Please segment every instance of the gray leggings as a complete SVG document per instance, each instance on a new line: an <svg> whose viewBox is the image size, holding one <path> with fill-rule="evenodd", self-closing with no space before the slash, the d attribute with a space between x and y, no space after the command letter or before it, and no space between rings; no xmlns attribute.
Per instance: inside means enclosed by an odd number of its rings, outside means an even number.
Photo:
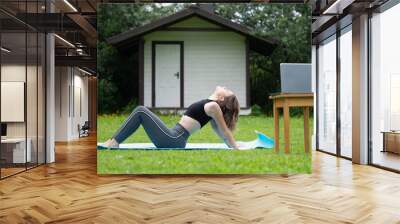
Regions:
<svg viewBox="0 0 400 224"><path fill-rule="evenodd" d="M188 138L190 134L187 130L178 123L172 128L168 128L158 117L147 108L143 106L137 106L114 135L113 138L119 143L123 142L127 138L138 129L141 123L143 127L151 140L157 148L184 148L186 144Z"/></svg>

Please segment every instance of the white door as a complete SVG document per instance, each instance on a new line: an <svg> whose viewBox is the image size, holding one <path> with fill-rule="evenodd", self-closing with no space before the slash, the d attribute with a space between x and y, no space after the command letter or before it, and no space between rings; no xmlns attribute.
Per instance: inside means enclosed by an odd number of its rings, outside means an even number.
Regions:
<svg viewBox="0 0 400 224"><path fill-rule="evenodd" d="M180 44L156 44L155 47L155 107L180 107L180 95L181 87L180 80L182 75L180 69L181 68L180 61L181 56L180 53Z"/></svg>

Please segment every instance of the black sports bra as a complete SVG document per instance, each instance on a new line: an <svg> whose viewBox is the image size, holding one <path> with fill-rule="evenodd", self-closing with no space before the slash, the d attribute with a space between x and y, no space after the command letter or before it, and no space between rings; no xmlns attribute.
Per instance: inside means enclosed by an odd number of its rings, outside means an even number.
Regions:
<svg viewBox="0 0 400 224"><path fill-rule="evenodd" d="M190 105L185 112L184 115L188 116L198 121L202 127L209 122L212 118L207 115L204 110L204 105L209 102L214 101L209 99L204 99L199 101L198 101Z"/></svg>

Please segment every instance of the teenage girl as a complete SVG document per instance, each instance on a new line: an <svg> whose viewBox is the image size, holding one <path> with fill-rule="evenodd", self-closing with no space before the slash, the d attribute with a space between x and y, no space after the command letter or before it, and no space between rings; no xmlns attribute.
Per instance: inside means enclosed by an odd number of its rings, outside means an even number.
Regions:
<svg viewBox="0 0 400 224"><path fill-rule="evenodd" d="M238 149L239 147L234 138L232 133L238 120L239 110L239 104L237 98L232 91L225 87L217 86L212 94L206 99L201 100L190 105L178 123L172 128L168 128L157 116L144 106L137 106L112 138L106 141L103 145L105 147L117 148L123 141L136 131L141 124L151 140L157 148L184 148L186 144L188 137L195 132L200 129L210 121L213 129L224 142L231 148Z"/></svg>

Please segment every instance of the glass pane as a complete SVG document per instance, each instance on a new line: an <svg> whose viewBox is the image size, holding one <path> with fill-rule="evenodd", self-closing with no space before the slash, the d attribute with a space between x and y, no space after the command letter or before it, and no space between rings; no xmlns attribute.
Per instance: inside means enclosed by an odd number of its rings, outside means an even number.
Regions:
<svg viewBox="0 0 400 224"><path fill-rule="evenodd" d="M38 60L38 35L36 30L27 29L27 80L26 84L27 86L26 102L27 101L27 142L28 145L27 150L31 152L30 155L30 160L28 160L27 167L29 168L37 166L38 154L38 141L37 137L38 127L38 106L37 108L38 100L38 66L37 68ZM38 6L37 1L32 1L27 2L26 13L38 13ZM30 19L35 20L35 17ZM34 20L29 22L35 22Z"/></svg>
<svg viewBox="0 0 400 224"><path fill-rule="evenodd" d="M25 32L15 33L3 32L1 35L1 40L2 48L7 50L1 50L1 108L2 136L1 145L2 177L6 176L25 170L26 161L30 161L31 156L31 151L26 151L26 137L25 102L26 80L26 36Z"/></svg>
<svg viewBox="0 0 400 224"><path fill-rule="evenodd" d="M318 88L324 91L319 91L318 102L318 120L319 118L318 127L318 146L320 150L326 151L332 153L336 153L336 36L333 36L319 46L318 51Z"/></svg>
<svg viewBox="0 0 400 224"><path fill-rule="evenodd" d="M38 42L38 36L36 32L28 32L27 35L27 83L27 92L26 96L27 106L27 132L28 152L30 149L30 159L27 164L28 168L36 166L37 164L38 152L37 154L38 146L37 140L38 124L38 106L37 108L38 100L38 86L37 88L38 80L38 66L37 68L38 60L38 48L37 50Z"/></svg>
<svg viewBox="0 0 400 224"><path fill-rule="evenodd" d="M39 32L38 39L38 61L39 59L38 66L38 163L41 164L45 163L45 61L46 57L45 48L45 35Z"/></svg>
<svg viewBox="0 0 400 224"><path fill-rule="evenodd" d="M2 142L0 150L0 157L1 177L7 176L45 162L45 105L44 101L45 97L45 76L44 72L45 58L45 35L27 27L23 22L16 20L1 12L0 11L1 51L1 91L2 95L1 100ZM24 12L33 13L41 13L45 12L45 0L38 1L1 1L0 6L4 8L17 17L24 17Z"/></svg>
<svg viewBox="0 0 400 224"><path fill-rule="evenodd" d="M397 5L392 8L380 14L374 15L371 21L372 28L372 64L372 78L371 82L372 92L371 103L372 108L371 119L372 123L371 127L372 139L372 163L393 169L400 170L400 102L398 98L400 94L400 65L398 57L400 50L400 32L396 28L400 19L400 5Z"/></svg>
<svg viewBox="0 0 400 224"><path fill-rule="evenodd" d="M351 158L352 156L352 36L351 25L341 32L343 33L340 38L340 97L340 109L341 131L341 155Z"/></svg>

